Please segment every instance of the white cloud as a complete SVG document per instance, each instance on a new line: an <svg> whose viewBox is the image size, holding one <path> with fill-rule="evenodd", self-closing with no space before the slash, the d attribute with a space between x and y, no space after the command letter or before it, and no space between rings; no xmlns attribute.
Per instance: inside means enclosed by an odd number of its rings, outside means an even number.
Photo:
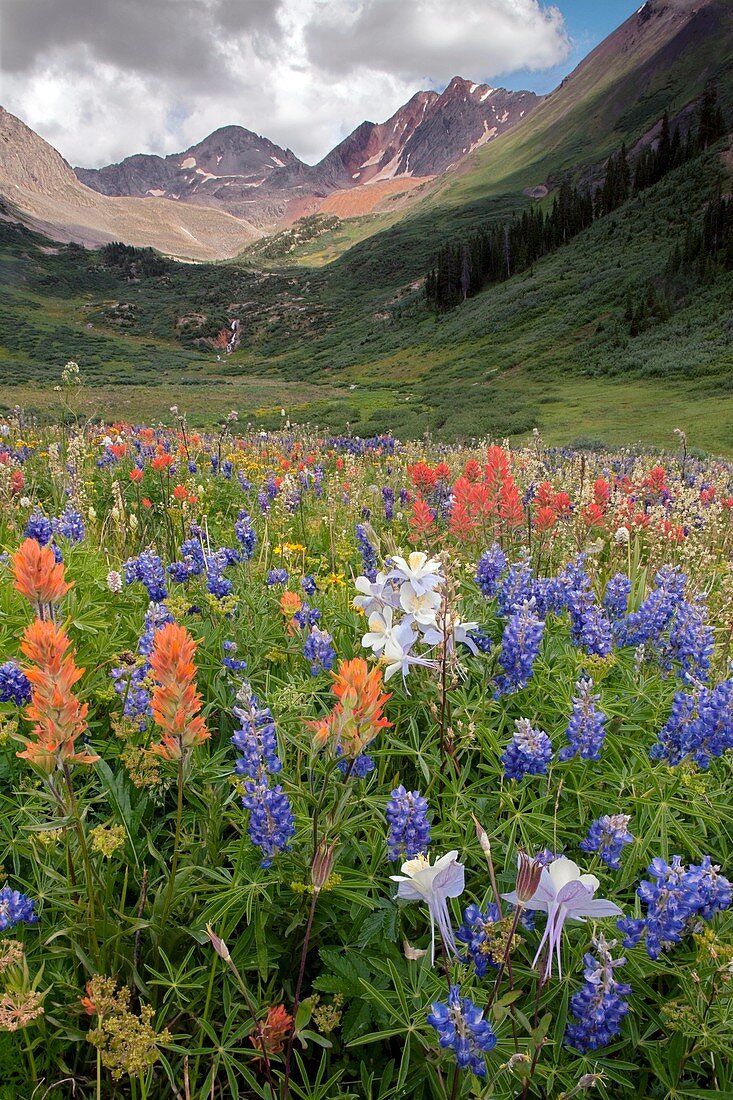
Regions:
<svg viewBox="0 0 733 1100"><path fill-rule="evenodd" d="M441 0L329 0L318 7L305 32L309 56L314 63L328 71L343 73L359 66L412 79L429 79L442 84L458 72L468 77L491 77L521 69L544 69L566 58L570 48L561 13L557 7L542 8L538 0L461 0L451 3Z"/></svg>
<svg viewBox="0 0 733 1100"><path fill-rule="evenodd" d="M543 68L557 63L569 49L561 18L556 8L541 8L537 0L323 0L93 0L0 0L2 104L53 144L71 163L92 167L116 161L135 152L177 153L220 126L235 123L264 134L310 163L318 159L365 118L377 121L387 118L420 87L441 86L456 73L475 80L490 79L517 68Z"/></svg>

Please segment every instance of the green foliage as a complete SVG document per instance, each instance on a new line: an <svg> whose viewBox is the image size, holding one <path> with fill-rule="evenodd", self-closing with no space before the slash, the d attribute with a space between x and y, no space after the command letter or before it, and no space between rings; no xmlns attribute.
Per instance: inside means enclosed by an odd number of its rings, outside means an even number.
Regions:
<svg viewBox="0 0 733 1100"><path fill-rule="evenodd" d="M704 506L687 481L730 493L730 467L681 453L663 460L672 501L665 511L649 486L660 457L546 453L540 440L510 456L521 495L545 479L574 503L549 539L532 530L533 503L514 529L493 514L486 529L454 537L442 515L420 548L447 551L452 607L464 622L479 621L493 644L486 655L459 651L442 676L422 667L389 681L388 727L368 746L376 767L364 779L344 778L329 751L315 749L310 726L336 703L325 671L313 676L302 648L307 632L282 613L282 588L265 584L270 568L285 566L290 594L302 596L301 575L315 574L318 626L331 634L339 660L360 656L364 619L350 603L362 564L352 529L366 508L380 557L410 547L409 508L383 519L379 487L415 490L414 461L447 464L446 487L453 485L469 460L486 462L486 450L413 444L403 449L384 439L362 453L313 433L231 436L232 423L197 440L181 413L171 427L111 433L120 454L98 466L108 447L100 430L44 430L13 420L1 437L15 470L22 447L25 501L4 479L0 545L13 553L36 506L53 516L70 500L85 513L87 535L79 546L58 538L71 588L57 614L85 671L75 690L88 705L88 745L101 759L74 767L71 788L60 770L48 779L17 757L16 733L31 737L32 725L10 702L0 706L0 858L9 884L36 899L40 921L11 930L24 944L28 971L11 979L42 992L44 1013L18 1031L0 1031L0 1063L8 1096L31 1096L38 1087L62 1097L163 1100L282 1096L286 1050L272 1050L273 1095L257 1052L257 1029L278 1004L298 1017L290 1096L444 1100L451 1087L451 1051L441 1051L426 1015L454 980L483 1008L491 1002L495 969L481 982L465 962L405 957L404 942L425 950L431 937L424 907L396 902L386 855L385 802L397 783L423 792L432 810L432 856L456 848L466 868L466 891L450 908L455 926L465 905L493 901L489 871L471 817L487 829L499 892L514 888L516 849L564 851L601 879L600 893L638 915L637 885L652 857L680 854L687 863L708 854L729 874L733 837L730 753L700 771L690 760L675 768L648 756L682 681L660 652L621 647L606 658L591 657L572 643L567 614L549 614L542 647L526 687L493 697L504 619L472 582L477 557L495 531L514 560L525 550L538 576L553 575L582 548L595 593L618 571L628 575L637 609L661 564L684 564L691 575L688 597L706 592L716 630L712 682L726 676L731 641L731 511L719 502ZM584 1057L562 1045L571 997L578 989L592 927L570 923L563 944L563 976L539 987L532 961L541 929L523 928L488 1015L498 1037L485 1084L461 1073L456 1096L514 1097L559 1098L592 1072L601 1097L663 1100L733 1089L729 1060L731 917L721 913L652 961L642 947L630 949L621 974L633 987L630 1014L614 1043ZM196 680L211 738L186 757L179 814L177 765L149 754L161 731L122 721L123 698L111 689L111 669L132 669L149 598L139 581L110 592L107 572L150 547L169 564L194 521L208 550L237 544L233 526L243 506L252 514L258 540L254 556L227 569L234 591L217 600L199 575L184 585L168 579L170 611L196 637ZM244 675L274 716L282 768L276 775L296 814L293 844L265 868L249 837L230 737L238 724L234 693ZM592 674L609 724L601 761L554 760L547 775L507 781L500 758L520 716L547 731L556 751L564 744L575 681ZM634 839L617 873L577 848L595 817L628 812ZM20 658L19 639L34 613L6 571L0 578L0 648L4 660ZM595 480L614 468L627 473L632 486L612 485L613 501L600 526L590 529L585 516ZM94 976L114 980L109 1012L91 1018L81 1002ZM648 495L650 524L635 526L628 545L613 536L617 520ZM324 843L336 845L324 888L314 895L313 856ZM175 473L153 467L153 440L180 455ZM247 672L236 673L223 664L224 641L234 641ZM257 500L276 474L286 479L264 515ZM665 534L665 518L689 528L681 543ZM230 959L215 954L206 926L227 943ZM232 462L232 475L213 473L211 458ZM299 461L324 478L297 480ZM138 456L144 470L140 484L128 477ZM128 1072L133 1055L146 1064L140 1074Z"/></svg>

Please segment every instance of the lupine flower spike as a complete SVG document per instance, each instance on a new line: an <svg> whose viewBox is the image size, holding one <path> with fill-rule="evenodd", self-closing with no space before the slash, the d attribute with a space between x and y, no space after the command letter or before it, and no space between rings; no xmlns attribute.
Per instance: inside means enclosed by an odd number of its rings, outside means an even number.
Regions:
<svg viewBox="0 0 733 1100"><path fill-rule="evenodd" d="M486 1076L486 1066L484 1053L493 1049L497 1040L489 1022L484 1019L482 1010L469 999L461 997L459 986L451 985L447 1003L435 1003L431 1005L432 1011L428 1014L427 1021L438 1031L440 1046L444 1048L454 1048L456 1059L456 1063L459 1069L469 1069L480 1078Z"/></svg>

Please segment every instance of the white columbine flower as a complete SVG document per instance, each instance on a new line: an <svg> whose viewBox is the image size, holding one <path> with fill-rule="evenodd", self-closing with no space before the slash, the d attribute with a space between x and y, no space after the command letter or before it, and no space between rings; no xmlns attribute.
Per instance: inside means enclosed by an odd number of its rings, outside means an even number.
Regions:
<svg viewBox="0 0 733 1100"><path fill-rule="evenodd" d="M433 590L428 590L421 594L417 594L410 582L406 582L401 585L400 592L400 606L407 613L421 626L427 626L434 625L436 620L436 613L441 603L441 597L439 593Z"/></svg>
<svg viewBox="0 0 733 1100"><path fill-rule="evenodd" d="M378 611L373 611L369 616L368 621L369 631L362 636L362 646L372 650L376 656L380 656L384 649L393 629L393 608L386 606Z"/></svg>
<svg viewBox="0 0 733 1100"><path fill-rule="evenodd" d="M384 679L385 683L399 670L405 679L411 665L433 668L437 667L437 661L419 657L412 654L411 650L418 637L410 618L406 618L398 626L393 629L387 638L383 652L383 659L386 664Z"/></svg>
<svg viewBox="0 0 733 1100"><path fill-rule="evenodd" d="M409 582L417 596L430 591L444 583L444 579L440 572L442 563L436 559L429 559L425 553L415 551L409 554L407 559L400 556L394 556L392 560L392 568L387 577L396 579L402 582Z"/></svg>
<svg viewBox="0 0 733 1100"><path fill-rule="evenodd" d="M367 576L361 575L355 579L354 584L358 594L352 601L353 606L362 610L368 615L379 610L386 605L393 607L397 606L395 593L392 585L387 580L387 575L383 572L378 572L373 583Z"/></svg>
<svg viewBox="0 0 733 1100"><path fill-rule="evenodd" d="M402 874L391 876L392 880L398 882L397 898L406 901L423 901L428 907L431 924L431 964L434 964L435 934L436 923L446 948L458 957L446 899L458 897L463 893L465 882L464 866L458 862L458 852L454 850L439 858L433 865L423 856L404 862L401 867Z"/></svg>

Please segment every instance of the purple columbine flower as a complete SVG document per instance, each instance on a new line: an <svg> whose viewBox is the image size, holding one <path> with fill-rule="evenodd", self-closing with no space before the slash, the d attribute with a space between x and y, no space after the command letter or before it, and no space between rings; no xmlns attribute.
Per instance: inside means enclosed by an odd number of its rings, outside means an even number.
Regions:
<svg viewBox="0 0 733 1100"><path fill-rule="evenodd" d="M546 944L547 949L544 981L551 977L554 953L557 959L558 977L562 977L561 962L561 943L563 927L567 919L582 921L589 917L598 918L622 915L622 911L614 902L593 897L600 884L598 879L592 874L581 874L577 865L563 855L542 869L537 890L531 898L520 903L526 908L547 913L547 924L532 965L536 966ZM501 896L515 906L521 902L515 891Z"/></svg>

